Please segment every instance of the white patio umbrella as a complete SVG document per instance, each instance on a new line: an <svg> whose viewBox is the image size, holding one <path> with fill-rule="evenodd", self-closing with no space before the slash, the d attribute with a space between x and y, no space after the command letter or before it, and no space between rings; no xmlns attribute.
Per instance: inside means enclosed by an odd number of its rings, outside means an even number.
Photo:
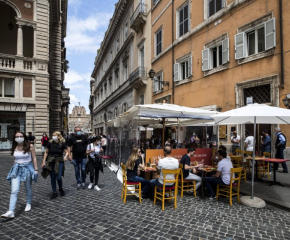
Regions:
<svg viewBox="0 0 290 240"><path fill-rule="evenodd" d="M254 124L254 139L256 139L256 124L290 124L290 112L288 109L270 106L264 104L260 104L254 103L256 104L250 104L246 106L220 113L212 116L217 124L250 124L250 123ZM253 199L254 189L254 171L252 171L252 190L251 199ZM255 166L255 143L253 149L253 170Z"/></svg>

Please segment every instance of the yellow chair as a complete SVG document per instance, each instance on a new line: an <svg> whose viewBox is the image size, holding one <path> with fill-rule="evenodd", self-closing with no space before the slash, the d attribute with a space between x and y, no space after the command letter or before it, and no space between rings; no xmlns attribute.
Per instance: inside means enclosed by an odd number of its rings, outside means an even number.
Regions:
<svg viewBox="0 0 290 240"><path fill-rule="evenodd" d="M163 187L159 187L155 185L154 194L154 206L156 203L156 199L158 199L162 201L162 210L164 210L164 204L165 200L171 201L171 199L174 199L174 207L177 208L177 201L178 183L178 178L181 170L179 167L178 169L172 170L162 169L162 172L164 176L163 183ZM175 176L175 180L167 180L166 177L169 174L174 174ZM166 187L166 183L175 184L171 187ZM174 191L174 196L171 195L171 191ZM166 193L170 195L167 198L165 195ZM158 192L157 189L160 189L161 191L162 192Z"/></svg>
<svg viewBox="0 0 290 240"><path fill-rule="evenodd" d="M239 167L241 168L231 168L231 174L230 185L218 184L217 185L217 201L219 195L224 196L230 198L230 206L232 206L232 197L236 195L237 195L237 200L238 204L240 202L240 198L239 194L240 190L240 186L241 174L243 170L243 167ZM238 182L233 182L233 181L237 181ZM234 176L235 173L235 178Z"/></svg>
<svg viewBox="0 0 290 240"><path fill-rule="evenodd" d="M262 173L264 177L266 173L267 174L269 179L270 177L270 163L268 162L261 161L257 161L258 165L258 174L260 179L260 176ZM263 152L263 156L265 156L267 158L271 158L271 153L267 152Z"/></svg>
<svg viewBox="0 0 290 240"><path fill-rule="evenodd" d="M242 155L242 150L240 149L235 149L236 156L237 155Z"/></svg>
<svg viewBox="0 0 290 240"><path fill-rule="evenodd" d="M242 167L243 167L242 173L241 174L241 179L242 179L246 180L244 181L247 182L246 175L247 177L246 164L244 167L243 166L242 161L243 161L243 157L240 155L235 155L237 156L232 156L233 167L237 168Z"/></svg>
<svg viewBox="0 0 290 240"><path fill-rule="evenodd" d="M127 196L133 195L139 197L140 204L142 200L141 195L141 183L139 182L131 182L127 181L126 167L127 166L122 163L121 162L122 174L123 176L122 191L121 199L125 198L124 199L124 204L125 204ZM128 187L133 188L135 188L129 190ZM134 190L134 193L131 192Z"/></svg>
<svg viewBox="0 0 290 240"><path fill-rule="evenodd" d="M193 191L194 193L195 198L196 196L196 181L194 180L185 180L183 177L183 164L179 164L180 172L180 178L178 180L178 187L181 191L181 198L183 198L183 192L186 191Z"/></svg>

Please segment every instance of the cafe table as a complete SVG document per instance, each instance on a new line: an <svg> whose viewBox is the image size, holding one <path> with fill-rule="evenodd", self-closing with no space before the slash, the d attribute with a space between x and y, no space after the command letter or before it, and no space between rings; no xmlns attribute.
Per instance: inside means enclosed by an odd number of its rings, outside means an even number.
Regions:
<svg viewBox="0 0 290 240"><path fill-rule="evenodd" d="M141 177L142 177L147 180L150 181L152 178L153 180L153 174L157 172L156 168L150 167L145 167L145 170L142 169L141 172Z"/></svg>

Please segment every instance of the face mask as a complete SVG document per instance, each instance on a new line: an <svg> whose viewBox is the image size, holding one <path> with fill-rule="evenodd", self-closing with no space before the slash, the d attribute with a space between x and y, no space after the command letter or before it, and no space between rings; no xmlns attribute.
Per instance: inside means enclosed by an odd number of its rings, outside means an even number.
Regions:
<svg viewBox="0 0 290 240"><path fill-rule="evenodd" d="M79 137L81 135L81 131L78 131L77 134Z"/></svg>
<svg viewBox="0 0 290 240"><path fill-rule="evenodd" d="M57 136L53 136L52 138L55 142L56 140L57 142L58 138Z"/></svg>
<svg viewBox="0 0 290 240"><path fill-rule="evenodd" d="M18 143L23 143L24 142L24 138L15 138L15 141Z"/></svg>

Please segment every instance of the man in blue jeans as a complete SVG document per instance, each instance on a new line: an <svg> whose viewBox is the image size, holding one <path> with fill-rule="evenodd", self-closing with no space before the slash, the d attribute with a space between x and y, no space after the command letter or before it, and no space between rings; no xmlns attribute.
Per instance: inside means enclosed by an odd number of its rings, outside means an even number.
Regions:
<svg viewBox="0 0 290 240"><path fill-rule="evenodd" d="M222 184L229 185L230 183L231 176L231 172L230 169L234 167L233 166L231 160L227 158L227 152L223 150L218 150L217 155L220 161L218 163L217 170L216 174L211 177L205 177L203 181L207 189L210 194L211 195L210 200L215 200L216 198L215 194L212 188L212 185Z"/></svg>
<svg viewBox="0 0 290 240"><path fill-rule="evenodd" d="M276 152L275 158L280 159L284 159L284 151L286 147L286 143L287 141L286 137L282 132L281 134L281 129L278 127L276 127L275 130L275 135L277 136L275 144ZM281 173L288 173L288 170L286 162L282 162L284 163L281 163L283 168L283 172L282 170ZM277 171L279 163L274 163L274 167Z"/></svg>
<svg viewBox="0 0 290 240"><path fill-rule="evenodd" d="M68 144L69 160L73 162L75 169L75 174L77 182L77 187L78 191L81 187L85 190L86 171L86 164L87 160L86 151L88 143L86 136L82 135L81 128L79 127L75 127L75 133L69 140ZM80 177L81 174L81 179Z"/></svg>

